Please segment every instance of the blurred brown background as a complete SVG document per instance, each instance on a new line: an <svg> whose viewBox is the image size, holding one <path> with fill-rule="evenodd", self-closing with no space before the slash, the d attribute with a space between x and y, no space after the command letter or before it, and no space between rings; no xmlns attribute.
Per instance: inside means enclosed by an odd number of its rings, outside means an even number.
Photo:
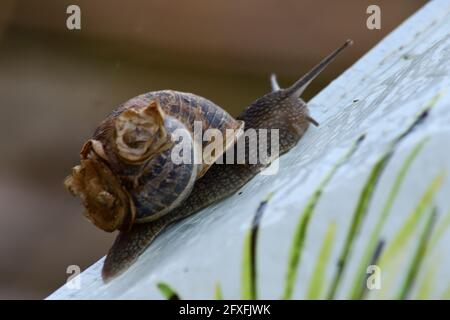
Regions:
<svg viewBox="0 0 450 320"><path fill-rule="evenodd" d="M283 86L288 84L348 38L352 38L356 44L335 62L315 83L305 97L310 97L359 58L394 28L424 4L423 0L370 1L358 0L335 1L317 0L277 0L215 1L206 0L176 1L155 1L133 0L126 1L2 0L0 6L0 134L1 138L0 183L0 298L43 298L63 284L67 278L66 267L74 263L84 269L105 254L113 240L113 235L99 231L82 217L80 202L63 189L62 181L78 160L79 149L105 115L120 103L143 92L168 88L192 92L209 98L235 115L256 98L269 90L268 74L276 71ZM382 11L382 30L366 29L366 7L371 4L379 4ZM66 8L70 3L81 6L81 31L71 31L66 28Z"/></svg>

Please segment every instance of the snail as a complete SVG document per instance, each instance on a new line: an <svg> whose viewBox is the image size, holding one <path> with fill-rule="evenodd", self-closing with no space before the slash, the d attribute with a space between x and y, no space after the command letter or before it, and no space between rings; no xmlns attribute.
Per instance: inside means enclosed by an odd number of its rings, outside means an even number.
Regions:
<svg viewBox="0 0 450 320"><path fill-rule="evenodd" d="M246 153L245 163L221 164L217 160L229 153L236 157L238 141L248 129L278 129L279 139L279 156L287 152L296 145L311 124L319 125L310 115L307 106L300 96L313 79L345 48L353 43L348 39L344 44L333 52L291 86L281 90L275 77L271 77L272 91L257 99L235 119L220 107L208 100L197 95L169 90L150 92L131 99L118 107L99 125L91 139L86 142L80 152L80 164L74 167L71 174L65 180L64 185L72 194L80 197L85 207L85 216L98 227L109 232L120 231L104 262L102 277L106 281L126 270L150 244L157 235L169 225L235 193L258 173L270 164L266 162L248 163L248 155L259 150L243 137ZM195 140L195 125L200 120L202 130L214 129L227 136L218 152L211 154L209 161L198 161L199 150L208 146L212 141ZM190 147L184 156L192 161L176 163L172 160L173 152L180 146L181 140ZM182 140L173 139L173 134L180 131L185 133ZM270 144L267 149L270 154Z"/></svg>

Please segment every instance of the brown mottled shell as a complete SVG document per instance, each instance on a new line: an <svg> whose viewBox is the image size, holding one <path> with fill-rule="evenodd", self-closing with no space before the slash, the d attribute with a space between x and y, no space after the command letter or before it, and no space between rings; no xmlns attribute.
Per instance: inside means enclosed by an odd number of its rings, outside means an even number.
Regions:
<svg viewBox="0 0 450 320"><path fill-rule="evenodd" d="M80 196L86 209L85 215L97 226L107 231L128 229L135 223L142 223L157 219L177 206L189 195L196 180L204 174L218 157L235 142L243 130L244 123L235 119L213 102L193 94L168 90L147 93L128 100L109 115L99 126L91 139L84 146L81 153L81 164L75 168L65 182L66 187L75 195ZM219 152L202 159L201 163L194 163L199 151L212 142L194 139L195 124L198 120L203 133L208 129L218 129L225 138L223 147ZM173 151L178 150L180 141L173 141L172 136L178 130L184 131L183 142L191 145L190 163L175 163L171 157ZM227 129L233 129L231 136Z"/></svg>

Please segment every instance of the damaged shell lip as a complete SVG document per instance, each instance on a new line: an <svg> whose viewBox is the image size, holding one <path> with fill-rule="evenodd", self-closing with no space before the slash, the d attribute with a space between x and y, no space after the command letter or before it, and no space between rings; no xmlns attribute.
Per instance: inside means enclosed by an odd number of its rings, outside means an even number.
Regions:
<svg viewBox="0 0 450 320"><path fill-rule="evenodd" d="M84 215L89 220L95 225L101 229L108 232L112 232L116 230L126 231L130 229L134 223L136 215L136 211L134 203L129 193L122 185L119 180L109 167L104 158L105 155L95 142L97 140L89 140L83 147L80 154L81 158L80 164L74 167L71 174L64 181L65 187L75 196L79 196L85 208Z"/></svg>
<svg viewBox="0 0 450 320"><path fill-rule="evenodd" d="M114 122L114 134L113 139L116 153L125 163L137 165L149 160L153 156L170 148L173 144L165 129L164 122L165 115L157 100L153 100L146 106L138 106L126 110L117 117Z"/></svg>

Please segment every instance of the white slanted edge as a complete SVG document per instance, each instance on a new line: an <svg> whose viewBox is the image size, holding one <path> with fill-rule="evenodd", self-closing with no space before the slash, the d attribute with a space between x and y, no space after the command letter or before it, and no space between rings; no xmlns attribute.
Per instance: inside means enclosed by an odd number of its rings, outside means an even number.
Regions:
<svg viewBox="0 0 450 320"><path fill-rule="evenodd" d="M237 299L241 297L241 271L243 242L257 206L269 193L273 193L261 222L258 239L257 263L258 298L281 298L284 290L287 262L293 236L305 204L324 176L362 133L366 133L366 138L352 157L341 166L326 187L310 221L292 298L299 299L311 297L309 288L311 280L318 270L316 264L329 225L335 225L335 232L327 262L320 277L323 281L317 297L325 298L347 235L359 194L374 164L420 110L431 103L435 104L424 122L402 140L380 178L366 217L358 234L335 296L337 298L348 298L359 260L391 187L405 159L415 145L425 137L430 137L408 172L381 233L387 247L405 224L430 183L437 174L450 171L450 79L450 1L436 0L429 3L410 18L312 100L310 104L312 114L321 124L320 128L311 127L299 144L280 160L280 171L275 175L258 175L236 195L172 226L161 235L128 271L107 284L102 283L100 274L103 258L80 275L80 288L72 289L65 285L50 295L47 299L154 299L164 298L157 288L157 283L165 282L175 289L182 298L201 299L213 299L215 285L220 282L224 298ZM433 246L428 249L409 297L450 298L450 230L445 228L450 211L450 181L447 174L433 201L438 217ZM412 237L405 240L395 259L381 266L382 276L381 289L369 291L368 298L396 298L411 262L424 220L422 219ZM330 45L330 49L340 45L339 41Z"/></svg>

